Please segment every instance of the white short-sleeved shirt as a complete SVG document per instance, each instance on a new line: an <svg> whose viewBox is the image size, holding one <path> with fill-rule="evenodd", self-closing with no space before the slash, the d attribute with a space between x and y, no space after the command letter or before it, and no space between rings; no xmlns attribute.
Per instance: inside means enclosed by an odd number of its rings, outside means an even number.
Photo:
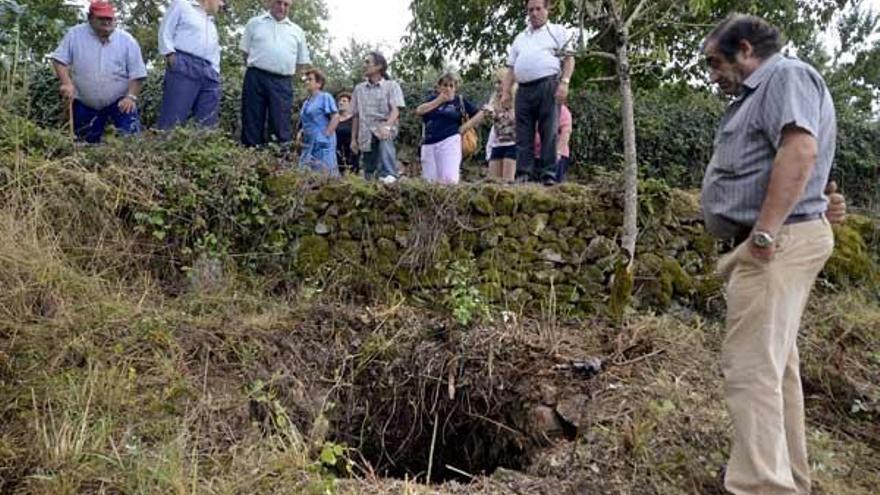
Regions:
<svg viewBox="0 0 880 495"><path fill-rule="evenodd" d="M181 51L208 61L219 74L220 68L221 49L218 34L213 16L208 15L197 0L172 0L160 24L158 36L159 40L159 51L162 56Z"/></svg>
<svg viewBox="0 0 880 495"><path fill-rule="evenodd" d="M129 33L117 28L104 44L88 23L82 23L70 29L50 57L55 60L69 67L76 92L76 99L92 109L102 109L114 103L128 93L129 81L146 78L147 74L140 47L137 42Z"/></svg>
<svg viewBox="0 0 880 495"><path fill-rule="evenodd" d="M542 78L559 74L561 70L561 57L573 55L572 41L573 37L564 26L547 22L539 28L533 29L530 24L525 30L518 34L509 48L507 65L514 69L515 80L519 83L528 83Z"/></svg>
<svg viewBox="0 0 880 495"><path fill-rule="evenodd" d="M247 66L256 68L280 75L289 76L295 74L297 65L311 64L310 54L304 31L287 17L278 22L271 14L267 13L251 19L246 25L244 34L241 39L239 49L247 54Z"/></svg>

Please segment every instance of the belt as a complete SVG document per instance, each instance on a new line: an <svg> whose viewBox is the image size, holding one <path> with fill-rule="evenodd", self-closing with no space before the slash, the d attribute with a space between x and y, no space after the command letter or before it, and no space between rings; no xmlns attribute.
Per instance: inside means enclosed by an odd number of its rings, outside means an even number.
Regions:
<svg viewBox="0 0 880 495"><path fill-rule="evenodd" d="M204 62L204 63L211 64L211 62L205 58L196 55L185 51L179 50L175 50L175 52L173 53L180 54Z"/></svg>
<svg viewBox="0 0 880 495"><path fill-rule="evenodd" d="M719 241L719 252L722 254L731 250L748 239L751 232L751 228L743 230L740 234L731 238L721 239ZM789 225L807 222L817 220L825 217L825 213L810 213L806 214L801 214L791 215L785 220L784 225Z"/></svg>
<svg viewBox="0 0 880 495"><path fill-rule="evenodd" d="M558 79L558 74L547 76L530 81L518 83L518 86L523 87L527 87L537 85L548 80L554 79L552 80Z"/></svg>
<svg viewBox="0 0 880 495"><path fill-rule="evenodd" d="M824 213L809 213L807 214L803 214L791 215L785 220L784 224L787 225L807 222L824 218Z"/></svg>
<svg viewBox="0 0 880 495"><path fill-rule="evenodd" d="M289 79L293 77L292 75L285 75L276 73L269 71L253 66L248 66L246 69L255 71L271 77L282 79Z"/></svg>

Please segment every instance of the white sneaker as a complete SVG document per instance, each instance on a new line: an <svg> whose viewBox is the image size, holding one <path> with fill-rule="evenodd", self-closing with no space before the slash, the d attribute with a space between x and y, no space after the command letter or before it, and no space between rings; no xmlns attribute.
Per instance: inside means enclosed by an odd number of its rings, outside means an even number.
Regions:
<svg viewBox="0 0 880 495"><path fill-rule="evenodd" d="M382 183L387 185L395 183L397 180L397 178L391 175L387 175L379 179Z"/></svg>

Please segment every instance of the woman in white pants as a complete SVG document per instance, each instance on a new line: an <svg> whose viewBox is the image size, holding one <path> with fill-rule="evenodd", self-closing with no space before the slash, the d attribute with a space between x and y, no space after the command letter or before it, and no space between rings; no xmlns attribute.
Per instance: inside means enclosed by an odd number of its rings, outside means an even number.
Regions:
<svg viewBox="0 0 880 495"><path fill-rule="evenodd" d="M438 78L436 89L427 95L424 102L416 108L416 114L422 117L424 124L424 136L421 152L422 177L427 181L445 184L455 184L459 182L462 157L462 149L460 129L462 122L477 114L478 110L472 103L456 93L458 82L454 75L447 73Z"/></svg>

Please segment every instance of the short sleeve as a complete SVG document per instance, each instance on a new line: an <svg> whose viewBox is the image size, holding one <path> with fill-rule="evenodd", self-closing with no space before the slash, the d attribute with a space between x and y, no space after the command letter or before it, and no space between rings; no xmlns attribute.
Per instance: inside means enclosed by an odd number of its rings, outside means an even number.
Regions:
<svg viewBox="0 0 880 495"><path fill-rule="evenodd" d="M762 107L761 122L763 131L773 145L778 149L781 143L783 129L791 125L799 128L817 137L825 88L819 76L806 66L782 66L766 81L767 87Z"/></svg>
<svg viewBox="0 0 880 495"><path fill-rule="evenodd" d="M250 53L250 48L251 38L253 34L254 24L254 19L251 19L246 25L243 34L239 43L239 48L241 52Z"/></svg>
<svg viewBox="0 0 880 495"><path fill-rule="evenodd" d="M574 42L576 37L574 33L570 31L562 25L554 25L554 38L557 40L559 52L567 56L571 56L575 54Z"/></svg>
<svg viewBox="0 0 880 495"><path fill-rule="evenodd" d="M360 86L361 85L357 85L352 93L351 103L350 106L350 110L353 117L358 116L359 113L358 108L358 97Z"/></svg>
<svg viewBox="0 0 880 495"><path fill-rule="evenodd" d="M469 118L472 117L477 114L480 110L480 109L475 106L472 102L465 98L464 99L464 104L465 110Z"/></svg>
<svg viewBox="0 0 880 495"><path fill-rule="evenodd" d="M300 32L298 45L297 61L297 65L306 65L311 64L310 51L308 47L306 38L304 33Z"/></svg>
<svg viewBox="0 0 880 495"><path fill-rule="evenodd" d="M147 77L147 72L140 47L136 40L131 36L129 39L129 46L127 51L128 57L127 61L128 71L128 76L130 80L143 79Z"/></svg>
<svg viewBox="0 0 880 495"><path fill-rule="evenodd" d="M390 92L390 99L392 104L397 107L401 108L406 106L402 90L400 86L396 81L391 81L392 84Z"/></svg>
<svg viewBox="0 0 880 495"><path fill-rule="evenodd" d="M519 54L517 47L516 49L517 44L516 42L519 37L518 35L512 44L508 47L508 51L507 64L508 66L513 67L515 64Z"/></svg>
<svg viewBox="0 0 880 495"><path fill-rule="evenodd" d="M330 94L326 93L322 93L322 103L321 101L322 108L322 112L326 115L331 115L338 112L338 108L336 102Z"/></svg>
<svg viewBox="0 0 880 495"><path fill-rule="evenodd" d="M65 35L54 52L52 53L51 58L65 65L70 65L73 61L73 29L70 29Z"/></svg>

